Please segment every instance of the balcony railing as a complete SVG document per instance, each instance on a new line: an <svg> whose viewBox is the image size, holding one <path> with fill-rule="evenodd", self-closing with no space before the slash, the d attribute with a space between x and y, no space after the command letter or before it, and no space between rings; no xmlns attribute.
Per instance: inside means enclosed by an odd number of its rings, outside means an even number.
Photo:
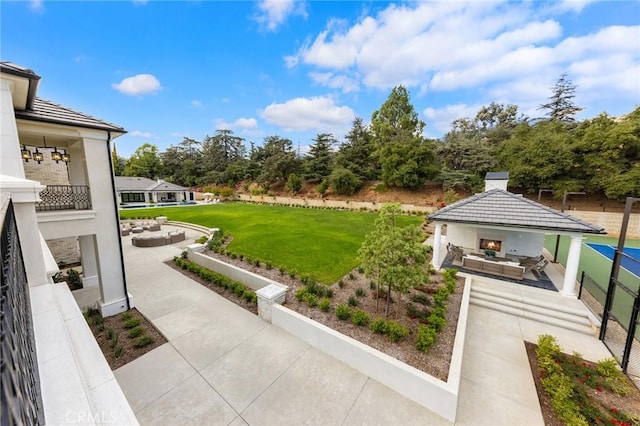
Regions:
<svg viewBox="0 0 640 426"><path fill-rule="evenodd" d="M17 228L11 200L0 198L0 220L2 224L1 245L1 263L2 261L0 296L0 396L1 407L0 414L0 425L38 425L44 423L43 409L36 355L32 317L30 306L28 285Z"/></svg>
<svg viewBox="0 0 640 426"><path fill-rule="evenodd" d="M36 203L36 211L40 212L47 211L74 210L89 210L92 208L90 196L89 187L81 185L47 185L45 189L40 194L41 202Z"/></svg>

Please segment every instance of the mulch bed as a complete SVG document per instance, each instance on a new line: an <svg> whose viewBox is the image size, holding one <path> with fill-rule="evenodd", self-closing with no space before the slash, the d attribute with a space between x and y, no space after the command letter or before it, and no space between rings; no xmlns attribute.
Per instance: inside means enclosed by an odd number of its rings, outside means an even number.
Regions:
<svg viewBox="0 0 640 426"><path fill-rule="evenodd" d="M134 344L140 336L136 338L129 338L128 334L130 330L124 327L124 322L121 318L122 314L105 318L103 320L104 328L102 328L89 319L89 325L111 369L114 370L136 359L154 349L167 342L166 338L136 309L132 308L129 312L132 317L140 320L140 326L144 328L144 334L152 338L154 342L143 347L135 347ZM122 355L115 357L115 348L111 340L107 336L111 328L117 337L117 344L123 347Z"/></svg>
<svg viewBox="0 0 640 426"><path fill-rule="evenodd" d="M539 401L544 421L546 426L562 426L565 424L557 416L554 411L550 396L546 393L542 384L540 371L536 354L537 345L529 342L525 342L526 349L532 374L534 380ZM607 407L613 407L626 412L640 415L640 392L630 379L626 378L629 386L632 391L630 394L623 396L615 394L604 389L602 392L592 391L590 395ZM585 363L593 364L585 360Z"/></svg>

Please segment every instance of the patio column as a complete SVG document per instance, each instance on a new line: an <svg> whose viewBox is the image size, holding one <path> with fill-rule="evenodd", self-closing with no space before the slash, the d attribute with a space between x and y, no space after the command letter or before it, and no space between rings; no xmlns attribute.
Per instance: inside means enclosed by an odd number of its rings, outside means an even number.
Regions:
<svg viewBox="0 0 640 426"><path fill-rule="evenodd" d="M83 273L83 287L97 287L99 284L98 268L96 256L97 249L95 243L95 239L93 235L85 235L78 238L80 246L81 256L81 261Z"/></svg>
<svg viewBox="0 0 640 426"><path fill-rule="evenodd" d="M436 223L435 228L434 238L434 242L432 252L432 263L435 268L438 269L440 268L440 254L442 223Z"/></svg>
<svg viewBox="0 0 640 426"><path fill-rule="evenodd" d="M575 289L581 249L583 237L580 235L578 236L571 236L571 240L565 270L563 286L561 293L564 296L570 296L575 297L576 295Z"/></svg>

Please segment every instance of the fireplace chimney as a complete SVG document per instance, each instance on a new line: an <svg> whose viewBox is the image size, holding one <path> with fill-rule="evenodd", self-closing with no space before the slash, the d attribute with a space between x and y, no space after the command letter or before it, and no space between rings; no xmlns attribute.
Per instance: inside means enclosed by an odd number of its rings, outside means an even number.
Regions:
<svg viewBox="0 0 640 426"><path fill-rule="evenodd" d="M485 179L485 192L494 189L499 189L507 191L507 186L509 178L509 172L487 172Z"/></svg>

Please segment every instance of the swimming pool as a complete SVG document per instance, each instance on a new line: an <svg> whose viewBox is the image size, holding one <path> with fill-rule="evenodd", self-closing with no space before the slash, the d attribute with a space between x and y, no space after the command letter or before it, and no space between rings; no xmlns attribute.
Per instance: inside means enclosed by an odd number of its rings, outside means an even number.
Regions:
<svg viewBox="0 0 640 426"><path fill-rule="evenodd" d="M169 202L149 204L144 204L122 205L118 207L121 209L125 209L144 208L163 207L174 206L178 206L193 205L198 204L194 201L190 201L188 202Z"/></svg>

